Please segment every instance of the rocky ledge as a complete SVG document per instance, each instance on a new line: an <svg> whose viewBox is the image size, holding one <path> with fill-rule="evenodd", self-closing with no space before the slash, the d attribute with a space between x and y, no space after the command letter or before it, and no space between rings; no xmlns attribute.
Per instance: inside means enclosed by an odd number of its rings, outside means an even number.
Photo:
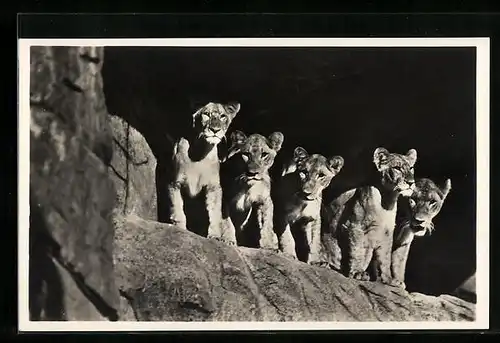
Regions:
<svg viewBox="0 0 500 343"><path fill-rule="evenodd" d="M449 295L435 297L414 293L372 282L361 282L347 278L335 271L291 260L280 254L263 250L229 246L223 243L210 240L167 224L146 220L133 214L116 217L115 261L117 280L123 302L121 317L126 320L153 321L473 321L475 317L475 305Z"/></svg>

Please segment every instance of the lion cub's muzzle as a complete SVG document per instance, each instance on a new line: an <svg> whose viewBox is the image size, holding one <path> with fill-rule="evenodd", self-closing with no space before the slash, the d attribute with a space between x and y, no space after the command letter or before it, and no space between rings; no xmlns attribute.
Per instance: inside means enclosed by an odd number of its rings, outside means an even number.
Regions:
<svg viewBox="0 0 500 343"><path fill-rule="evenodd" d="M250 181L258 181L263 179L262 175L260 173L256 172L247 171L245 175L247 180Z"/></svg>
<svg viewBox="0 0 500 343"><path fill-rule="evenodd" d="M414 218L411 222L411 228L413 232L416 236L428 236L432 235L434 228L434 227L433 223L429 221L419 220Z"/></svg>
<svg viewBox="0 0 500 343"><path fill-rule="evenodd" d="M306 190L302 190L300 193L300 197L308 201L312 201L317 199L319 197L313 192L311 192Z"/></svg>
<svg viewBox="0 0 500 343"><path fill-rule="evenodd" d="M201 136L209 143L214 144L218 144L222 139L224 135L224 132L220 126L215 126L211 127L206 127L203 131L203 132Z"/></svg>
<svg viewBox="0 0 500 343"><path fill-rule="evenodd" d="M395 191L399 193L403 196L407 197L412 195L414 191L415 187L415 186L414 182L403 181L405 182L401 182L395 187Z"/></svg>

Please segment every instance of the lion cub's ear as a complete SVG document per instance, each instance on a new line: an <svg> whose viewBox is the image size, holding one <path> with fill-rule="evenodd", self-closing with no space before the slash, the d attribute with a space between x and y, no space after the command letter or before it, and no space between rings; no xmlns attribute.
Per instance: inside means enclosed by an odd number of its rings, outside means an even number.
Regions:
<svg viewBox="0 0 500 343"><path fill-rule="evenodd" d="M411 149L407 152L406 157L410 165L410 167L413 167L415 165L417 158L417 151L415 149Z"/></svg>
<svg viewBox="0 0 500 343"><path fill-rule="evenodd" d="M243 132L236 130L230 134L230 147L228 150L227 156L224 160L228 160L235 155L240 152L240 146L245 142L247 138L245 134Z"/></svg>
<svg viewBox="0 0 500 343"><path fill-rule="evenodd" d="M193 127L195 126L195 122L197 118L201 113L207 106L209 104L207 104L198 108L192 115L192 121Z"/></svg>
<svg viewBox="0 0 500 343"><path fill-rule="evenodd" d="M300 147L296 147L293 154L293 161L296 163L303 160L308 157L308 153L304 148Z"/></svg>
<svg viewBox="0 0 500 343"><path fill-rule="evenodd" d="M380 171L387 162L388 158L390 154L388 150L382 147L378 147L374 152L373 159L373 161L377 169Z"/></svg>
<svg viewBox="0 0 500 343"><path fill-rule="evenodd" d="M441 186L441 190L443 194L443 201L446 198L451 189L451 179L447 179L444 184L442 188Z"/></svg>
<svg viewBox="0 0 500 343"><path fill-rule="evenodd" d="M237 130L233 132L232 132L230 136L232 147L236 147L242 144L246 141L247 137L246 136L242 131Z"/></svg>
<svg viewBox="0 0 500 343"><path fill-rule="evenodd" d="M328 159L329 168L336 174L338 174L343 167L344 165L344 161L343 157L339 156L334 156Z"/></svg>
<svg viewBox="0 0 500 343"><path fill-rule="evenodd" d="M268 138L268 143L271 148L277 152L281 149L284 139L284 135L280 132L273 132Z"/></svg>
<svg viewBox="0 0 500 343"><path fill-rule="evenodd" d="M233 119L237 114L240 110L241 106L240 103L236 102L233 102L223 105L224 109L225 110L227 115Z"/></svg>

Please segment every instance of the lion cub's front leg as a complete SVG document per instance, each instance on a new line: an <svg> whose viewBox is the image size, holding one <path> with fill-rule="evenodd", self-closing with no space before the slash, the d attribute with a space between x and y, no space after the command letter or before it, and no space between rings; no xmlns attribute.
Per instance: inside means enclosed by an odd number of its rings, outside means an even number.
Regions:
<svg viewBox="0 0 500 343"><path fill-rule="evenodd" d="M323 267L327 267L329 266L328 262L321 260L321 256L320 252L321 246L321 221L319 218L305 224L305 231L306 235L307 243L309 250L308 256L306 261L308 264L321 266Z"/></svg>
<svg viewBox="0 0 500 343"><path fill-rule="evenodd" d="M234 245L236 244L236 239L234 229L230 231L230 226L225 224L225 230L222 230L223 221L222 218L222 190L220 185L215 184L213 185L206 186L205 191L205 202L207 210L209 222L208 233L207 238L221 240L229 244Z"/></svg>
<svg viewBox="0 0 500 343"><path fill-rule="evenodd" d="M342 261L344 273L347 277L363 281L369 281L370 277L366 270L372 255L372 251L365 243L365 235L361 226L352 224L345 228L346 249L342 249L343 256Z"/></svg>
<svg viewBox="0 0 500 343"><path fill-rule="evenodd" d="M391 256L393 239L392 238L392 232L388 231L384 234L384 240L381 242L379 247L374 250L374 256L375 264L377 267L377 281L387 284L393 284L391 273Z"/></svg>
<svg viewBox="0 0 500 343"><path fill-rule="evenodd" d="M167 194L169 202L169 221L173 224L182 229L187 230L187 221L183 206L184 204L181 192L181 185L178 183L171 183L167 185Z"/></svg>
<svg viewBox="0 0 500 343"><path fill-rule="evenodd" d="M407 260L410 248L410 244L405 244L399 247L398 247L392 252L391 261L391 267L392 275L393 279L392 284L399 287L405 289L406 287L404 280L405 278L405 273Z"/></svg>
<svg viewBox="0 0 500 343"><path fill-rule="evenodd" d="M266 199L263 203L257 205L256 208L257 220L260 231L259 247L265 249L273 250L277 251L279 249L278 244L278 239L273 229L273 204L270 199Z"/></svg>
<svg viewBox="0 0 500 343"><path fill-rule="evenodd" d="M281 222L278 226L279 231L279 239L278 237L280 251L284 254L293 259L298 260L296 252L295 241L291 229L290 224L285 222Z"/></svg>

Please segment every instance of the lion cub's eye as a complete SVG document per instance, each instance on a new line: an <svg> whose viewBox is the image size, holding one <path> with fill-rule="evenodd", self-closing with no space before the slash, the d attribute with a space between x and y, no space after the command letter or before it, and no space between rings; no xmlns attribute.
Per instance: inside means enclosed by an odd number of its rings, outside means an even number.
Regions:
<svg viewBox="0 0 500 343"><path fill-rule="evenodd" d="M436 200L431 200L430 202L430 206L434 208L437 204Z"/></svg>
<svg viewBox="0 0 500 343"><path fill-rule="evenodd" d="M325 176L325 174L321 173L318 175L318 178L323 179Z"/></svg>
<svg viewBox="0 0 500 343"><path fill-rule="evenodd" d="M220 120L222 121L226 121L227 120L227 116L225 115L221 115Z"/></svg>
<svg viewBox="0 0 500 343"><path fill-rule="evenodd" d="M413 208L416 204L415 200L414 200L410 198L409 201L410 207L412 207Z"/></svg>
<svg viewBox="0 0 500 343"><path fill-rule="evenodd" d="M263 152L261 156L263 157L261 158L267 158L269 155L269 153L265 152Z"/></svg>

